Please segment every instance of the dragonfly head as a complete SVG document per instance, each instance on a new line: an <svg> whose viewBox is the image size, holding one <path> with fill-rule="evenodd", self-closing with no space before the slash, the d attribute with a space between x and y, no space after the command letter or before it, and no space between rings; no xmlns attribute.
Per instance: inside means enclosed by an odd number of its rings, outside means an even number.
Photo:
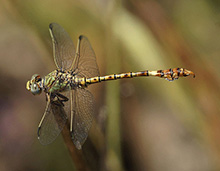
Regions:
<svg viewBox="0 0 220 171"><path fill-rule="evenodd" d="M33 95L37 95L41 94L42 90L42 82L41 82L42 80L40 76L41 75L35 74L31 77L31 80L27 82L26 87L27 90L31 91Z"/></svg>

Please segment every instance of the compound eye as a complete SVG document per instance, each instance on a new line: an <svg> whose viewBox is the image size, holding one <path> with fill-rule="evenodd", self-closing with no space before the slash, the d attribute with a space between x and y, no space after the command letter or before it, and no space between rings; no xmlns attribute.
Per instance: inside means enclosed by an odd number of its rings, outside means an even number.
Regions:
<svg viewBox="0 0 220 171"><path fill-rule="evenodd" d="M37 95L41 93L42 89L39 87L38 86L36 83L33 83L31 86L31 90L32 94Z"/></svg>
<svg viewBox="0 0 220 171"><path fill-rule="evenodd" d="M37 81L35 82L41 81L41 78L39 74L34 74L31 78L31 80Z"/></svg>

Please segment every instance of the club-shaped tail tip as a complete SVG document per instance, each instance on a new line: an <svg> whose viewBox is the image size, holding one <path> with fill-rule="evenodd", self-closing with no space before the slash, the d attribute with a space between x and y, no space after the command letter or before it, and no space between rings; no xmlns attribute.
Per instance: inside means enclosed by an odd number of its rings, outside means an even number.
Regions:
<svg viewBox="0 0 220 171"><path fill-rule="evenodd" d="M192 77L195 78L195 76L196 76L194 72L190 71L190 75L194 76Z"/></svg>

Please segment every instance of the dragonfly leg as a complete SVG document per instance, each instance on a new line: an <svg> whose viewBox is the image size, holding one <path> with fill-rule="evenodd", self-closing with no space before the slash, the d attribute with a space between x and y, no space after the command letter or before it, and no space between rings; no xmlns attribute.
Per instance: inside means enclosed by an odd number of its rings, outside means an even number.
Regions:
<svg viewBox="0 0 220 171"><path fill-rule="evenodd" d="M41 126L47 113L50 102L51 101L50 96L47 92L46 95L47 103L45 111L41 120L38 126L38 132L37 130L38 140L40 137L40 132Z"/></svg>
<svg viewBox="0 0 220 171"><path fill-rule="evenodd" d="M74 107L72 101L73 103L73 99L75 103L75 100L73 98L73 94L71 91L70 98L71 104L71 108L70 121L70 130L71 138L73 138L73 122L74 112L74 108L73 110Z"/></svg>
<svg viewBox="0 0 220 171"><path fill-rule="evenodd" d="M71 138L73 138L73 113L71 109L71 115L70 124L70 128Z"/></svg>
<svg viewBox="0 0 220 171"><path fill-rule="evenodd" d="M58 93L51 95L53 100L52 104L53 103L59 106L61 105L64 106L64 103L62 102L67 102L69 99L65 96L59 93Z"/></svg>
<svg viewBox="0 0 220 171"><path fill-rule="evenodd" d="M58 99L63 102L65 102L69 100L67 97L59 93L56 94L56 95L61 98L63 99L61 100L62 99Z"/></svg>

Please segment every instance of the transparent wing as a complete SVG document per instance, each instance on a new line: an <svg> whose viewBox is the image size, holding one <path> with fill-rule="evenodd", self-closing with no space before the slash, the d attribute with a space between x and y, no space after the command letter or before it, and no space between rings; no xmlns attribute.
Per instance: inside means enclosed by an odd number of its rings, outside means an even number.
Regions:
<svg viewBox="0 0 220 171"><path fill-rule="evenodd" d="M46 145L51 143L55 140L62 130L67 120L67 118L64 109L62 105L59 101L55 101L49 102L48 100L47 106L45 112L45 117L39 130L38 137L41 144Z"/></svg>
<svg viewBox="0 0 220 171"><path fill-rule="evenodd" d="M60 25L55 23L51 23L49 26L49 29L52 40L53 46L53 51L54 59L55 63L58 68L62 68L67 70L71 68L75 55L75 48L72 40L68 34Z"/></svg>
<svg viewBox="0 0 220 171"><path fill-rule="evenodd" d="M74 112L73 121L73 128L72 139L77 149L81 149L82 146L87 138L89 130L92 124L92 122L94 115L94 100L93 96L89 91L85 89L80 88L75 91L74 90L73 99L74 99L72 103L73 107L73 114Z"/></svg>
<svg viewBox="0 0 220 171"><path fill-rule="evenodd" d="M73 70L75 70L77 74L77 76L82 77L88 77L86 78L92 77L99 76L99 71L98 66L96 61L96 57L94 52L88 39L84 36L80 36L78 40L77 51L75 61L73 64Z"/></svg>

